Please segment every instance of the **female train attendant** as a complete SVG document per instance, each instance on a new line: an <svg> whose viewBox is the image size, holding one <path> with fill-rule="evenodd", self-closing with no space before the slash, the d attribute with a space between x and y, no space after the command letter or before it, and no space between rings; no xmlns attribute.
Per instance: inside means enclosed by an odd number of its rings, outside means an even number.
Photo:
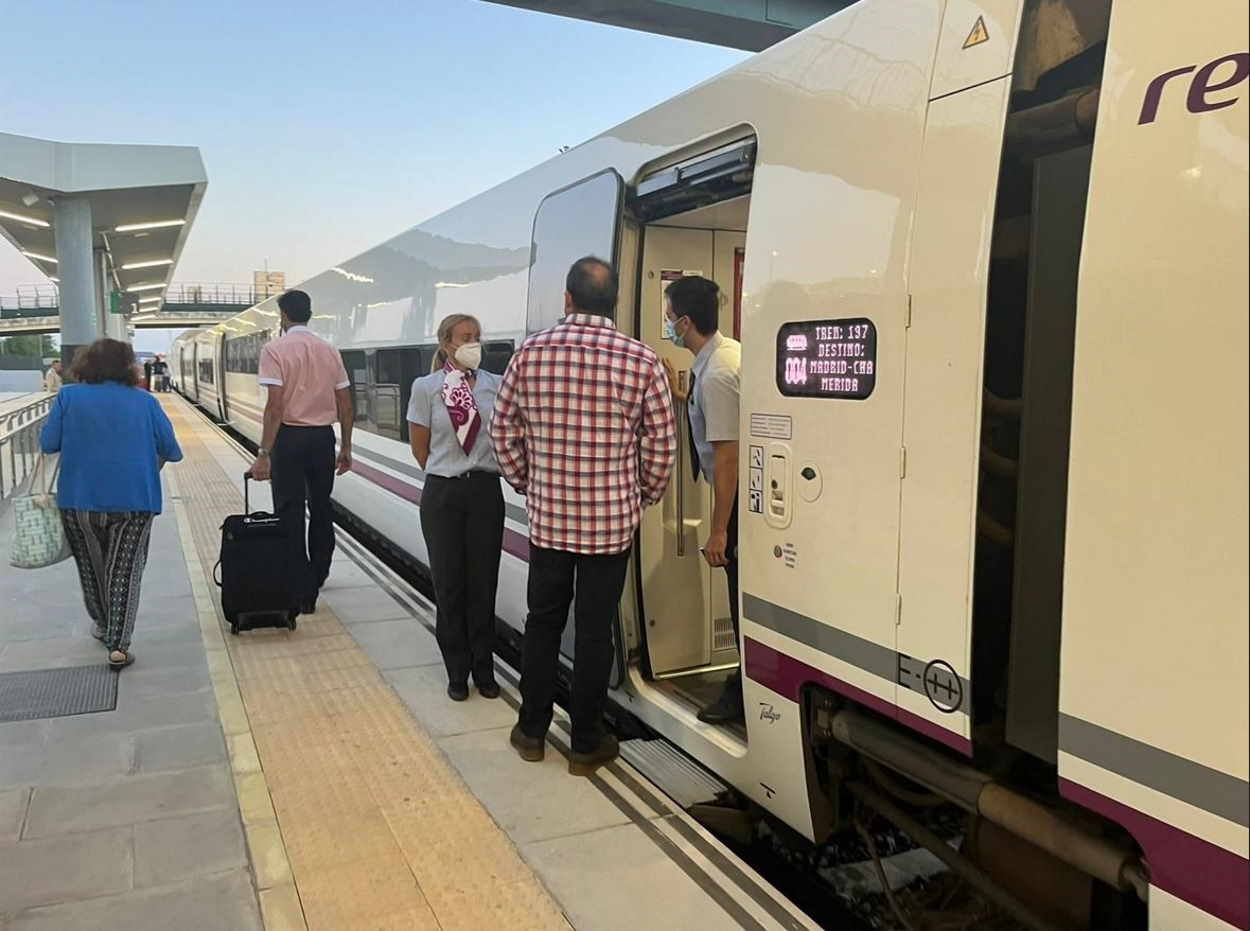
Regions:
<svg viewBox="0 0 1250 931"><path fill-rule="evenodd" d="M467 699L469 675L483 698L498 698L500 691L494 677L493 657L495 604L503 534L504 508L501 484L489 429L500 378L479 368L482 354L480 323L472 316L457 314L446 317L438 327L439 348L430 374L414 380L407 415L412 453L426 474L419 513L437 600L437 637L449 678L448 696L457 702Z"/></svg>

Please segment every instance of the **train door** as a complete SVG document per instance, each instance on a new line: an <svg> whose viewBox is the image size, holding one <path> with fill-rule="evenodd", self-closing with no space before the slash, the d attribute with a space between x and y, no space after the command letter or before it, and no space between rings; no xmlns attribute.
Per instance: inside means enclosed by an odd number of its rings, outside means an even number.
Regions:
<svg viewBox="0 0 1250 931"><path fill-rule="evenodd" d="M184 355L188 353L191 361L189 378L187 380L187 390L190 400L198 404L200 398L199 379L199 343L193 337L184 348Z"/></svg>
<svg viewBox="0 0 1250 931"><path fill-rule="evenodd" d="M624 200L624 181L615 170L607 169L546 195L538 206L533 226L527 305L527 333L533 333L558 323L563 317L566 274L573 262L586 255L599 256L619 266L622 255L622 220ZM610 682L613 688L619 685L624 675L625 651L620 624L614 626L615 654ZM566 626L560 650L565 661L571 663L574 653L575 628L571 622Z"/></svg>
<svg viewBox="0 0 1250 931"><path fill-rule="evenodd" d="M644 513L634 560L640 598L635 617L644 672L693 713L718 696L724 676L739 666L738 642L733 630L725 572L709 566L700 550L709 534L713 503L712 488L698 473L692 454L686 404L676 405L679 446L673 479L662 503ZM688 386L694 355L665 338L665 288L683 275L699 275L718 282L723 296L719 324L724 335L734 334L740 313L738 304L740 261L745 249L755 142L740 133L738 138L720 139L640 179L630 206L641 241L635 300L635 335L674 366L683 387Z"/></svg>
<svg viewBox="0 0 1250 931"><path fill-rule="evenodd" d="M222 423L229 423L229 413L227 395L226 334L223 332L218 335L216 346L219 410Z"/></svg>

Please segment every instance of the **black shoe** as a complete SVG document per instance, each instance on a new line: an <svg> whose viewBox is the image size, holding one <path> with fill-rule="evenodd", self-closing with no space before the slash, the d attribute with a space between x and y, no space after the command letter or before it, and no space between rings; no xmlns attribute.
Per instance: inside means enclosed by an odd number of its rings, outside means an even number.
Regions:
<svg viewBox="0 0 1250 931"><path fill-rule="evenodd" d="M521 729L519 723L513 727L510 736L510 742L522 759L528 762L540 762L544 759L545 751L545 739L529 737Z"/></svg>
<svg viewBox="0 0 1250 931"><path fill-rule="evenodd" d="M602 737L598 748L590 752L585 753L571 751L569 755L568 771L571 775L589 777L601 766L611 762L619 756L619 743L617 737L612 734L607 734Z"/></svg>
<svg viewBox="0 0 1250 931"><path fill-rule="evenodd" d="M744 710L740 678L735 677L726 681L723 691L716 701L698 713L697 717L700 722L716 725L723 725L737 723L744 723Z"/></svg>
<svg viewBox="0 0 1250 931"><path fill-rule="evenodd" d="M481 696L486 699L499 699L501 692L500 687L496 681L488 681L483 683L475 682L478 691Z"/></svg>
<svg viewBox="0 0 1250 931"><path fill-rule="evenodd" d="M466 701L469 695L469 691L467 683L449 683L447 690L448 697L453 701L460 702Z"/></svg>

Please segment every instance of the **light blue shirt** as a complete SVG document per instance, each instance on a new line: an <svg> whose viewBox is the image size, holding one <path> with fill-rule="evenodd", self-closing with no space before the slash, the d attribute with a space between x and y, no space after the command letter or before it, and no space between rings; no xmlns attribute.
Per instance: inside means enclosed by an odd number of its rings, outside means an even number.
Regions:
<svg viewBox="0 0 1250 931"><path fill-rule="evenodd" d="M425 468L426 474L452 478L473 470L499 472L493 444L489 431L496 398L501 379L498 375L478 369L473 393L482 423L470 452L466 455L454 430L442 396L446 372L441 370L414 380L407 412L407 421L430 429L430 449Z"/></svg>
<svg viewBox="0 0 1250 931"><path fill-rule="evenodd" d="M739 440L740 355L741 347L738 342L717 332L705 344L695 358L691 369L694 380L694 389L688 401L688 415L702 474L708 482L713 482L715 456L713 442Z"/></svg>

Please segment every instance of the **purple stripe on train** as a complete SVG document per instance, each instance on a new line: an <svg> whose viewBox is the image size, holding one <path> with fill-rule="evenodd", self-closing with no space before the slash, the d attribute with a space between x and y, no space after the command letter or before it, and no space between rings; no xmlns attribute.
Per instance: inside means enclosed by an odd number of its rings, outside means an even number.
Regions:
<svg viewBox="0 0 1250 931"><path fill-rule="evenodd" d="M972 747L968 739L920 716L900 708L889 702L751 638L744 639L745 653L745 672L747 677L798 703L802 686L806 684L819 684L860 704L864 705L965 755L971 755Z"/></svg>

